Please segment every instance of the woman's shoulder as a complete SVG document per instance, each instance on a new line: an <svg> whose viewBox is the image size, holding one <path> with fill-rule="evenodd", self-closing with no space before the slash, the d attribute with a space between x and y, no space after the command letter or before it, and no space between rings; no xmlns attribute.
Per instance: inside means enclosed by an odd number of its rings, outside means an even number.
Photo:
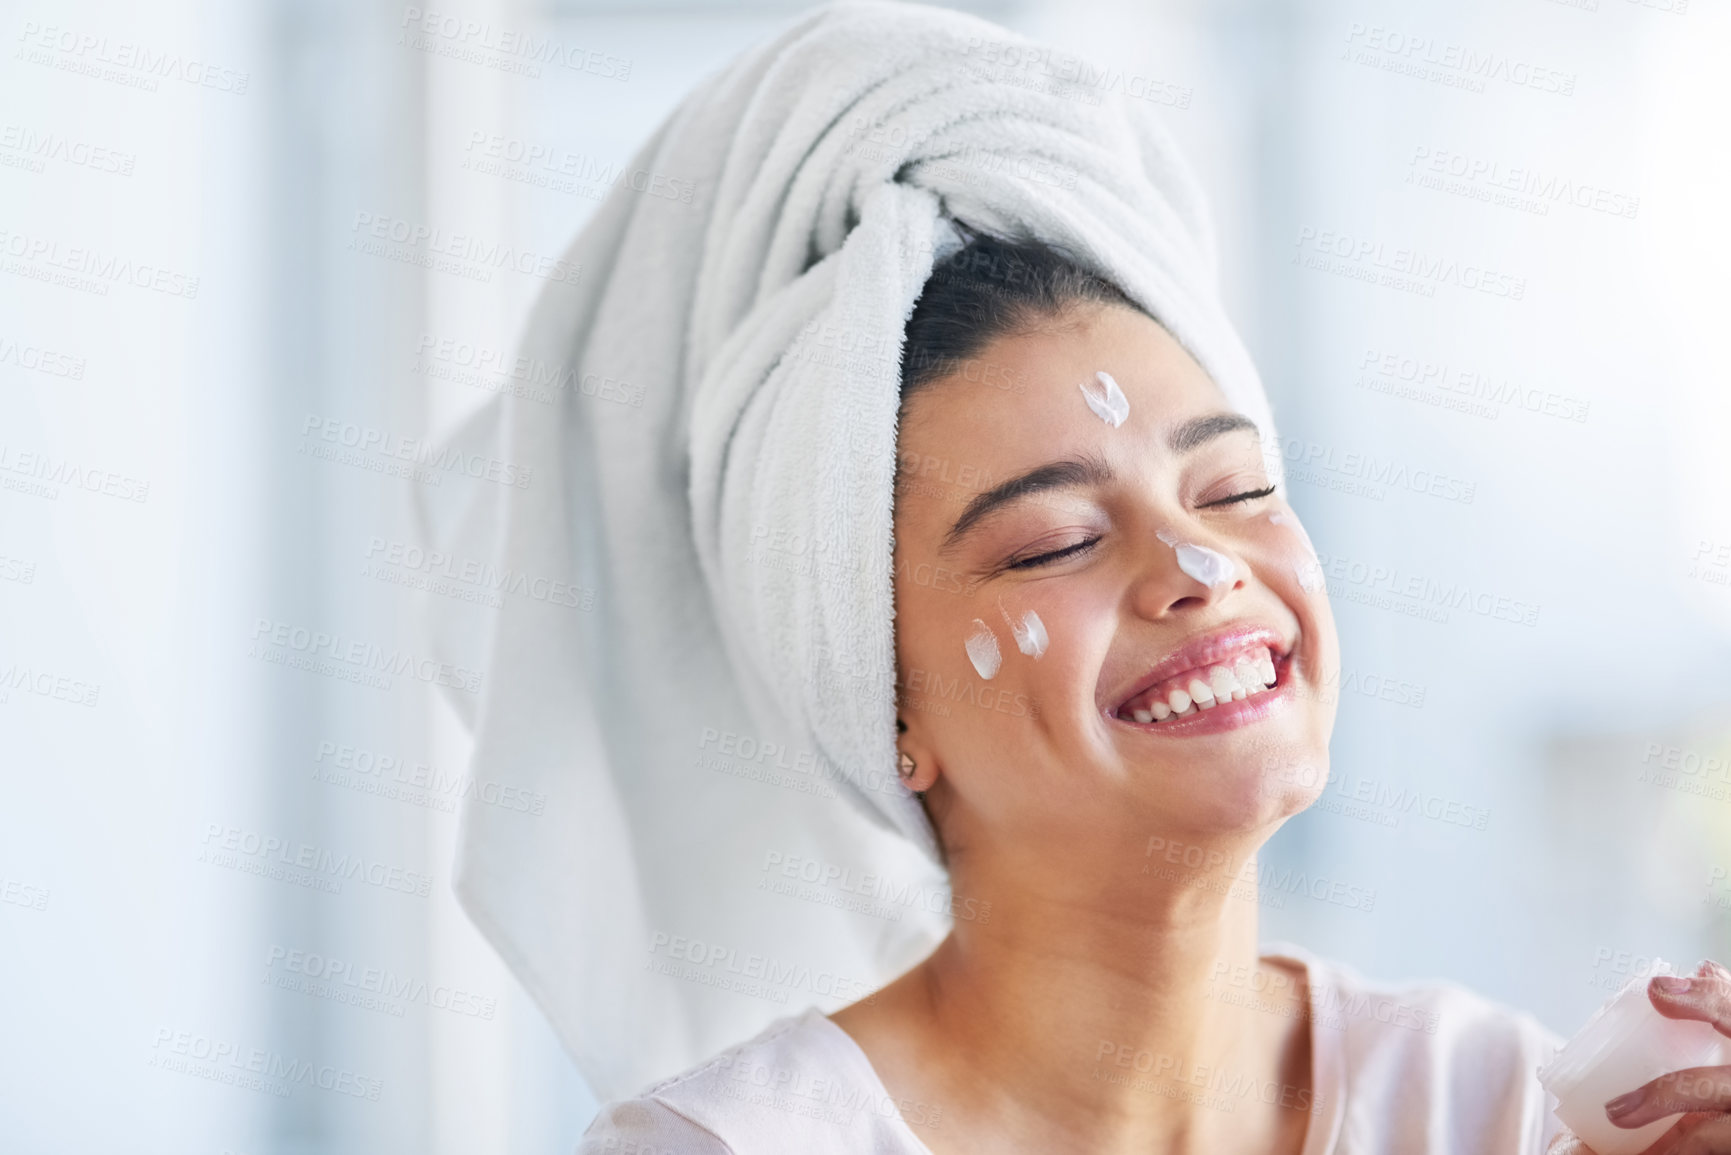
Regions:
<svg viewBox="0 0 1731 1155"><path fill-rule="evenodd" d="M1481 1062L1496 1056L1524 1063L1535 1058L1534 1070L1561 1045L1562 1039L1532 1015L1450 980L1391 982L1367 978L1352 965L1312 955L1307 964L1313 986L1320 988L1312 999L1312 1012L1324 1027L1342 1032L1360 1050L1405 1051L1426 1055L1469 1053Z"/></svg>
<svg viewBox="0 0 1731 1155"><path fill-rule="evenodd" d="M758 1152L802 1151L818 1155L850 1155L855 1152L923 1153L865 1057L848 1035L813 1007L800 1014L776 1020L756 1036L647 1089L634 1098L605 1104L579 1144L578 1155L754 1155Z"/></svg>
<svg viewBox="0 0 1731 1155"><path fill-rule="evenodd" d="M1535 1074L1561 1044L1561 1038L1531 1015L1448 980L1389 982L1369 979L1352 966L1282 945L1265 953L1297 958L1305 964L1309 979L1314 1050L1322 1064L1335 1066L1346 1117L1345 1135L1360 1134L1360 1145L1344 1144L1342 1150L1367 1149L1368 1131L1378 1131L1375 1143L1394 1143L1391 1149L1448 1152L1481 1149L1541 1151L1559 1126ZM1412 1133L1396 1137L1388 1127Z"/></svg>

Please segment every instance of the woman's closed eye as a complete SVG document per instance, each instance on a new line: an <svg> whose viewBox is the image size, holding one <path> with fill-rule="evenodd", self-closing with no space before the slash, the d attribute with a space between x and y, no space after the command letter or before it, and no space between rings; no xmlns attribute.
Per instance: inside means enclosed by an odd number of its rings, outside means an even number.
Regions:
<svg viewBox="0 0 1731 1155"><path fill-rule="evenodd" d="M1101 539L1099 534L1064 547L1010 560L1002 566L1007 571L1040 567L1083 555L1096 546ZM1277 489L1273 484L1262 488L1242 492L1200 504L1196 508L1203 509L1227 506L1259 499L1273 495Z"/></svg>
<svg viewBox="0 0 1731 1155"><path fill-rule="evenodd" d="M1009 562L1003 567L1007 570L1030 568L1048 564L1071 557L1079 556L1091 549L1100 541L1100 536L1094 536L1057 550L1042 553Z"/></svg>
<svg viewBox="0 0 1731 1155"><path fill-rule="evenodd" d="M1210 508L1248 501L1270 496L1276 492L1277 486L1270 485L1265 488L1244 492L1201 504L1196 508Z"/></svg>

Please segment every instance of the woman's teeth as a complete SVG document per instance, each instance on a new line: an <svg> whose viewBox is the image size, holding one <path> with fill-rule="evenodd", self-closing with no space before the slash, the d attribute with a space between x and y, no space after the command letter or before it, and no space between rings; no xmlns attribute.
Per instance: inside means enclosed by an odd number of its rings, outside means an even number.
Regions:
<svg viewBox="0 0 1731 1155"><path fill-rule="evenodd" d="M1276 682L1276 674L1271 654L1266 647L1260 647L1236 659L1231 665L1221 664L1200 672L1192 672L1156 686L1136 696L1119 711L1120 717L1129 717L1142 724L1156 723L1210 709L1223 702L1236 701L1264 691Z"/></svg>

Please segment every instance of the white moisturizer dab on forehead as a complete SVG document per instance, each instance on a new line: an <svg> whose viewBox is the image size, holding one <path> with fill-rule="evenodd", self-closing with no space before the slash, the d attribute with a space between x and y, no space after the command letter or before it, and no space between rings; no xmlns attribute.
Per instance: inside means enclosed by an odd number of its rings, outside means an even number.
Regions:
<svg viewBox="0 0 1731 1155"><path fill-rule="evenodd" d="M996 637L983 621L975 619L973 623L975 628L965 641L965 647L971 662L982 679L990 680L995 676L1001 664L1001 655Z"/></svg>
<svg viewBox="0 0 1731 1155"><path fill-rule="evenodd" d="M999 607L1010 627L1018 648L1022 653L1037 658L1043 655L1049 643L1049 638L1042 620L1034 609L1027 611L1018 622L1011 618L1008 612Z"/></svg>
<svg viewBox="0 0 1731 1155"><path fill-rule="evenodd" d="M1091 388L1089 383L1081 383L1079 387L1091 411L1108 424L1115 428L1121 426L1129 414L1129 402L1114 378L1105 371L1097 371L1095 375L1100 388Z"/></svg>

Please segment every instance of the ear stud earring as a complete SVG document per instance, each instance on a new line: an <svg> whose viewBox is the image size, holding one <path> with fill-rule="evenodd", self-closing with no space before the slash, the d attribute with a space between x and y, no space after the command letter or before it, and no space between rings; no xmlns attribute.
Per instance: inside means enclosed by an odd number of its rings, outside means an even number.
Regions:
<svg viewBox="0 0 1731 1155"><path fill-rule="evenodd" d="M915 760L905 752L898 752L898 771L901 778L907 779L912 777L917 767Z"/></svg>

